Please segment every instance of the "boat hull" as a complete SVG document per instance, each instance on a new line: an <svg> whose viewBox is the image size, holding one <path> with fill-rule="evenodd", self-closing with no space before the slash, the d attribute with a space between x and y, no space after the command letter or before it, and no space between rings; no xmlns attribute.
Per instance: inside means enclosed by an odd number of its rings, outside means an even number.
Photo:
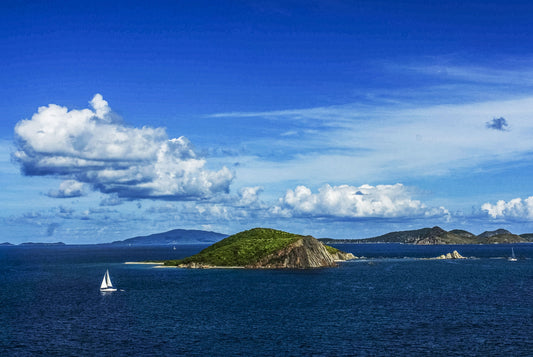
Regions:
<svg viewBox="0 0 533 357"><path fill-rule="evenodd" d="M118 290L115 288L104 288L102 289L101 287L100 291L103 292L113 292Z"/></svg>

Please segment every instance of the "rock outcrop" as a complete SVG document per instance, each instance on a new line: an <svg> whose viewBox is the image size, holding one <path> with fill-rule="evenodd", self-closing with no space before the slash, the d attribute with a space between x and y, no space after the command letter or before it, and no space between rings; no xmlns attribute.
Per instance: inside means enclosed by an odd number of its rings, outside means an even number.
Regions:
<svg viewBox="0 0 533 357"><path fill-rule="evenodd" d="M347 253L339 250L336 252L331 254L333 258L336 262L340 262L355 259L359 259L354 254L350 253Z"/></svg>
<svg viewBox="0 0 533 357"><path fill-rule="evenodd" d="M466 257L464 257L461 255L455 250L451 253L447 253L445 256L444 254L434 258L432 259L466 259Z"/></svg>

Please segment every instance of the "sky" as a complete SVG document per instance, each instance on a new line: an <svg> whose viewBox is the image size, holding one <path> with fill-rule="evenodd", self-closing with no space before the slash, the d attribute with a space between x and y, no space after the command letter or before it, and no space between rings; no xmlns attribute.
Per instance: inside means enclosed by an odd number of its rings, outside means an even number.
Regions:
<svg viewBox="0 0 533 357"><path fill-rule="evenodd" d="M101 243L180 228L209 230L229 234L256 227L269 227L317 237L364 238L395 231L437 226L447 229L464 229L476 234L501 227L518 234L533 232L533 3L529 1L216 1L112 1L0 1L0 168L1 242L31 242Z"/></svg>

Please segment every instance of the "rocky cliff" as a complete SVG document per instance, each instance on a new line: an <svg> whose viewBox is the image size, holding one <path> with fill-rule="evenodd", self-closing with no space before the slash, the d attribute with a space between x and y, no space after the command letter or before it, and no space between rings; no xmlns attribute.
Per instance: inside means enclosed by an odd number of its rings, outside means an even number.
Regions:
<svg viewBox="0 0 533 357"><path fill-rule="evenodd" d="M285 248L267 256L255 263L247 266L249 268L297 268L295 269L306 268L331 267L338 265L335 263L337 262L356 258L350 253L346 253L339 251L331 254L326 247L326 246L313 237L307 236L289 245Z"/></svg>

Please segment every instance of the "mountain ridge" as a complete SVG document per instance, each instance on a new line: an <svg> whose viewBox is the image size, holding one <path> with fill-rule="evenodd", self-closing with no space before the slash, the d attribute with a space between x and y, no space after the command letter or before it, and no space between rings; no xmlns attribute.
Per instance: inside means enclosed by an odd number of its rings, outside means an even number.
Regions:
<svg viewBox="0 0 533 357"><path fill-rule="evenodd" d="M180 229L174 229L169 231L142 236L138 236L105 244L114 245L164 245L187 244L211 244L226 238L228 235L211 231Z"/></svg>
<svg viewBox="0 0 533 357"><path fill-rule="evenodd" d="M490 244L513 243L524 243L533 242L533 234L516 235L504 229L499 229L492 231L486 231L478 235L472 233L464 230L456 229L447 231L437 226L430 228L423 228L415 230L399 231L387 233L379 236L362 239L335 239L327 238L319 239L323 242L329 244L356 243L397 243L419 245L462 244Z"/></svg>

